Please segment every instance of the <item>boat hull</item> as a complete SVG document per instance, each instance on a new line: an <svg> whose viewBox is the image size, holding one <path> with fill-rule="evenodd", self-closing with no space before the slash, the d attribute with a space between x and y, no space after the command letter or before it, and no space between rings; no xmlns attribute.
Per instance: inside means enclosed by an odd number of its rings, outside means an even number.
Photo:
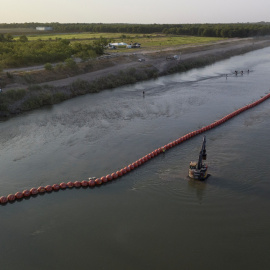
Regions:
<svg viewBox="0 0 270 270"><path fill-rule="evenodd" d="M189 169L189 177L193 179L200 180L205 180L207 178L208 174L207 168L206 167L199 170L200 169Z"/></svg>

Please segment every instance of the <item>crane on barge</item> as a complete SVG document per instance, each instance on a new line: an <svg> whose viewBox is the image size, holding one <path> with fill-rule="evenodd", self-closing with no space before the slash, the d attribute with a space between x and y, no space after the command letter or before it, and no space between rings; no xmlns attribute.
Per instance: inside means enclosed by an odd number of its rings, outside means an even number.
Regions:
<svg viewBox="0 0 270 270"><path fill-rule="evenodd" d="M190 163L189 170L189 177L193 179L201 180L205 180L207 178L208 174L207 172L208 168L207 164L204 163L203 160L206 160L207 156L206 151L206 138L204 135L202 146L199 155L198 162L191 161Z"/></svg>

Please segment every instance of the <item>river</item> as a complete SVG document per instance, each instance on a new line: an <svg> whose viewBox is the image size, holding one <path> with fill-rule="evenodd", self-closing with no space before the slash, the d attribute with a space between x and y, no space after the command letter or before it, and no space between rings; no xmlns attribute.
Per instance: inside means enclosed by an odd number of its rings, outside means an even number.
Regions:
<svg viewBox="0 0 270 270"><path fill-rule="evenodd" d="M119 179L94 188L69 189L45 194L0 206L1 219L0 252L1 269L66 269L108 269L112 270L163 269L270 269L270 217L269 213L270 203L269 165L270 101L268 100L258 106L246 111L222 125L205 133L207 142L207 162L211 176L204 182L187 179L189 161L198 158L203 135L197 136L173 148ZM92 176L100 177L124 167L150 152L190 132L208 124L259 98L269 92L270 82L270 47L242 55L202 68L124 87L78 97L60 104L33 111L0 123L0 186L1 196L44 185L87 179ZM244 71L243 75L234 76L234 70Z"/></svg>

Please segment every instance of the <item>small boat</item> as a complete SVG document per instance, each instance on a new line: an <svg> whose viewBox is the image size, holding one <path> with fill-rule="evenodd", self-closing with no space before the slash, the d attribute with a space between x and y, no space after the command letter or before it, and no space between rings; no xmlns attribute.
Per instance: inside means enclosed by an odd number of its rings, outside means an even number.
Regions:
<svg viewBox="0 0 270 270"><path fill-rule="evenodd" d="M204 163L203 160L206 160L207 155L206 152L206 137L204 136L201 150L199 154L199 157L198 162L191 161L190 163L189 170L189 177L193 179L201 180L205 180L208 176L208 168L207 164Z"/></svg>

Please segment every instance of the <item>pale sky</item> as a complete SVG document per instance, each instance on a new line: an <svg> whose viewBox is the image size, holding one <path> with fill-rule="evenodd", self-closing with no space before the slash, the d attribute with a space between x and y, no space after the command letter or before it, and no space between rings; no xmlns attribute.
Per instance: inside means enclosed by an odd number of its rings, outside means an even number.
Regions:
<svg viewBox="0 0 270 270"><path fill-rule="evenodd" d="M263 21L270 22L270 0L258 0L254 1L242 0L149 0L0 0L1 5L0 18L0 23L48 22L71 23L127 23L150 24L154 23L161 24L209 23L237 23L256 22Z"/></svg>

